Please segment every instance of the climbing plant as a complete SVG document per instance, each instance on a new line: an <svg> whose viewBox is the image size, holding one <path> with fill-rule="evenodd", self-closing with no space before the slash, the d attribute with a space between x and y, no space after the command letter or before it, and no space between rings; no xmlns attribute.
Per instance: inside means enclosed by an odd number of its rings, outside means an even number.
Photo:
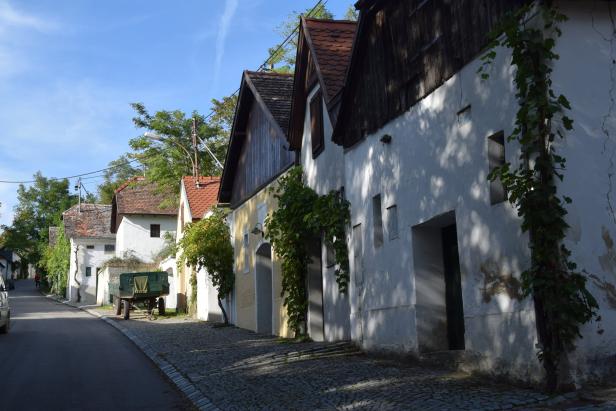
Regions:
<svg viewBox="0 0 616 411"><path fill-rule="evenodd" d="M68 276L70 265L70 244L68 238L66 237L63 224L60 224L57 232L57 236L54 244L46 247L43 254L43 264L47 273L47 280L50 286L50 291L54 294L64 296L66 291L68 280Z"/></svg>
<svg viewBox="0 0 616 411"><path fill-rule="evenodd" d="M222 302L232 291L234 286L233 257L233 249L230 238L230 230L225 220L226 214L223 210L214 209L211 215L197 222L188 224L178 244L179 251L177 264L179 268L184 264L197 270L204 268L217 292L218 304L223 314L225 324L228 324L228 317ZM190 299L196 301L197 279L194 273L190 280L194 295Z"/></svg>
<svg viewBox="0 0 616 411"><path fill-rule="evenodd" d="M572 199L558 194L559 183L564 177L566 159L557 153L556 141L565 138L565 132L573 130L573 120L565 114L572 108L565 95L555 93L552 82L553 63L560 57L555 53L556 39L562 35L558 25L566 20L566 16L550 1L540 1L528 4L506 18L495 31L488 52L482 57L483 63L479 71L483 79L489 78L489 69L497 55L496 47L504 47L511 50L511 63L515 68L514 81L518 106L514 129L508 140L520 143L520 160L517 166L507 163L491 172L489 177L492 181L500 179L507 193L509 202L516 206L522 221L522 229L529 234L531 257L530 267L522 273L522 285L525 296L532 296L534 302L539 343L538 357L546 370L546 386L550 392L560 388L567 365L565 355L575 347L576 338L581 338L580 326L596 317L597 303L586 287L586 277L576 271L576 264L570 259L571 253L564 244L568 227L565 217L568 213L565 207Z"/></svg>
<svg viewBox="0 0 616 411"><path fill-rule="evenodd" d="M273 189L275 197L278 201L278 208L265 219L266 234L281 262L283 303L286 308L289 319L289 325L297 337L301 333L306 320L307 302L306 277L310 259L307 246L312 240L322 237L326 245L334 251L336 266L335 276L340 292L346 292L349 278L349 264L346 243L346 228L350 220L349 205L339 192L333 191L324 196L320 196L305 184L301 167L295 167L279 180L279 184Z"/></svg>

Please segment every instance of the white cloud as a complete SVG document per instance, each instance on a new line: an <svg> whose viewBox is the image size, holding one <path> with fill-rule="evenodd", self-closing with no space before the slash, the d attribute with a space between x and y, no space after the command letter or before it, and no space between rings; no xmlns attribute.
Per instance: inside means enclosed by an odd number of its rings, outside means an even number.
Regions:
<svg viewBox="0 0 616 411"><path fill-rule="evenodd" d="M229 27L237 9L238 1L236 0L225 0L225 7L222 15L220 21L216 42L215 62L214 69L214 75L213 77L214 83L215 88L219 79L222 61L224 55L226 38L228 34Z"/></svg>
<svg viewBox="0 0 616 411"><path fill-rule="evenodd" d="M6 0L0 0L0 31L2 31L8 27L31 29L42 32L47 32L58 28L58 24L54 21L37 17L18 10L11 6L11 4Z"/></svg>

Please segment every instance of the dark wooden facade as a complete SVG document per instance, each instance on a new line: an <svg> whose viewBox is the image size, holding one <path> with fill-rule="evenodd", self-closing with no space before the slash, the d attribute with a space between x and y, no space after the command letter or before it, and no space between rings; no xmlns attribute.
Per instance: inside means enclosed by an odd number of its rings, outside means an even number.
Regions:
<svg viewBox="0 0 616 411"><path fill-rule="evenodd" d="M432 92L478 55L488 42L489 34L503 15L523 4L524 0L410 0L386 1L360 1L361 12L358 32L338 120L333 138L336 143L349 147L361 140L366 135L376 131L387 123L405 112L420 100Z"/></svg>
<svg viewBox="0 0 616 411"><path fill-rule="evenodd" d="M286 137L279 128L266 115L261 107L257 104L253 103L249 113L245 133L244 142L238 160L231 196L231 205L236 206L248 198L258 189L269 182L292 164L294 160L294 154L287 149Z"/></svg>
<svg viewBox="0 0 616 411"><path fill-rule="evenodd" d="M292 76L273 73L263 73L245 72L243 78L226 160L219 195L219 202L228 203L235 208L251 197L293 164L295 160L295 153L289 150L286 133L291 102Z"/></svg>

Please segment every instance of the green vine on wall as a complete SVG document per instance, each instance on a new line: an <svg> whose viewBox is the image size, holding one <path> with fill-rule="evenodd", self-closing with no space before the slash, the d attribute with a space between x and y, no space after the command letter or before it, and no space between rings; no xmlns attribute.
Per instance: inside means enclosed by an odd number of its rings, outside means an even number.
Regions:
<svg viewBox="0 0 616 411"><path fill-rule="evenodd" d="M222 312L225 324L228 324L228 316L222 302L233 290L235 277L233 270L233 248L230 236L230 231L225 219L227 214L221 209L214 209L211 215L197 222L188 224L178 244L178 270L184 264L197 270L204 268L217 291L218 304ZM197 294L197 274L193 272L190 279L191 289L191 304L196 306Z"/></svg>
<svg viewBox="0 0 616 411"><path fill-rule="evenodd" d="M68 275L70 267L70 243L65 234L64 225L60 224L58 228L56 239L54 244L46 247L43 254L43 265L47 273L47 280L49 284L51 293L65 297L66 290L68 283Z"/></svg>
<svg viewBox="0 0 616 411"><path fill-rule="evenodd" d="M525 295L533 297L539 341L538 355L546 371L546 386L549 391L554 391L566 384L567 353L574 349L577 338L581 338L580 326L590 321L596 316L597 302L586 288L586 277L576 271L576 264L570 260L571 253L564 244L568 225L565 220L567 213L565 205L572 202L570 198L558 195L558 182L563 180L567 160L556 152L555 141L565 138L565 132L573 130L573 120L565 114L572 107L566 97L555 93L552 83L552 64L560 57L555 53L556 39L562 35L558 25L567 19L551 2L540 1L523 7L506 18L497 29L489 50L482 58L483 64L479 71L483 79L489 78L488 69L496 57L496 47L510 48L512 55L511 63L516 69L514 78L519 106L515 121L515 128L507 140L519 142L521 150L519 166L506 163L492 172L489 177L492 181L500 179L507 193L509 202L516 206L522 221L522 230L529 233L532 266L522 273L522 284ZM535 13L537 18L527 18Z"/></svg>
<svg viewBox="0 0 616 411"><path fill-rule="evenodd" d="M349 263L346 242L346 229L350 220L349 204L339 192L333 191L326 195L320 196L305 184L301 167L294 167L280 179L277 187L273 189L275 197L278 201L278 208L267 217L265 222L266 234L281 261L282 275L282 294L289 319L289 326L297 336L301 334L306 318L306 312L308 307L306 281L310 258L307 247L310 242L320 238L333 250L336 264L335 272L336 280L340 292L346 292L349 278Z"/></svg>

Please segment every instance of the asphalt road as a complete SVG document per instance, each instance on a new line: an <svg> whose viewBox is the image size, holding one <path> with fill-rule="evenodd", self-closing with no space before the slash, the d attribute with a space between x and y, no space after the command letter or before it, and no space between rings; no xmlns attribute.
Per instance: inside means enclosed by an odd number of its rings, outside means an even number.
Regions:
<svg viewBox="0 0 616 411"><path fill-rule="evenodd" d="M53 301L40 295L35 288L33 281L23 280L16 282L16 290L9 292L12 320L10 332L0 336L0 410L177 410L190 408L183 396L167 381L163 375L137 347L118 331L104 322L81 311Z"/></svg>

